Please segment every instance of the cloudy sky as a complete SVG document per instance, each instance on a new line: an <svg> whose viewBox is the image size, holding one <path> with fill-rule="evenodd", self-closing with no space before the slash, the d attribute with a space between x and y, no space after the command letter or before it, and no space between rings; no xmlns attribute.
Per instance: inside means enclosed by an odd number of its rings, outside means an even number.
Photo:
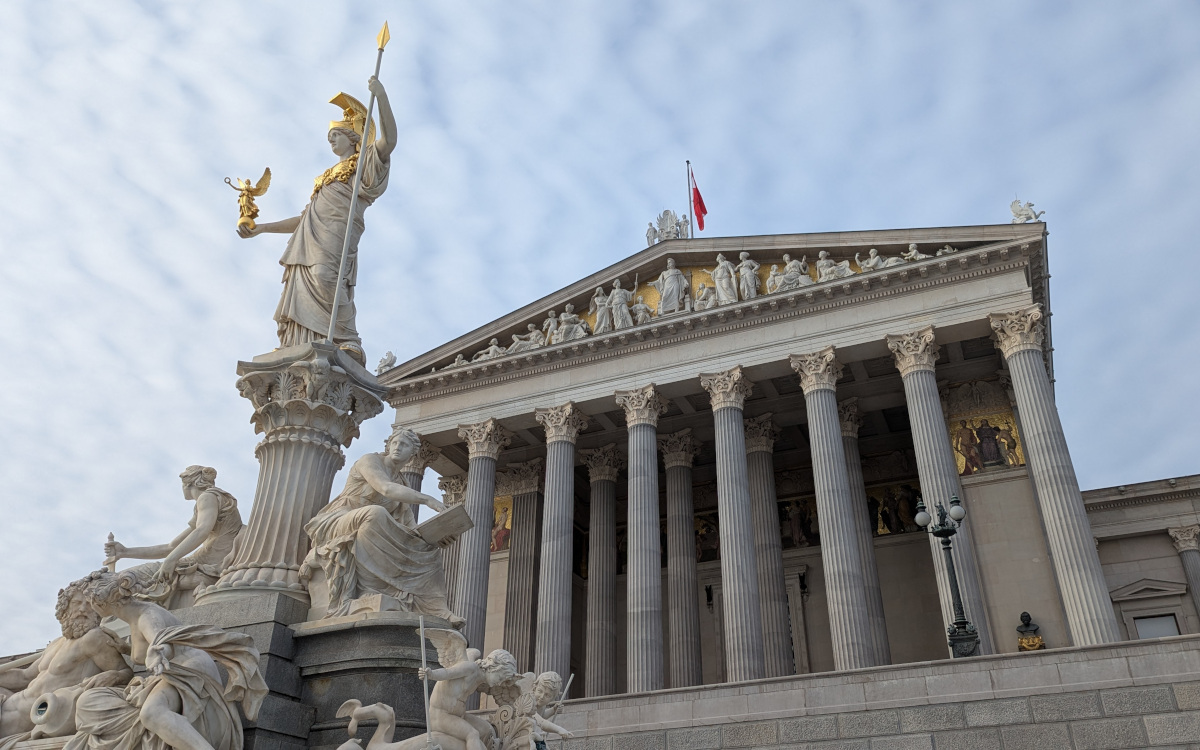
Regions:
<svg viewBox="0 0 1200 750"><path fill-rule="evenodd" d="M222 178L275 173L271 191L258 202L267 222L299 213L318 174L332 162L324 132L339 111L325 102L341 89L365 99L378 27L386 17L394 35L381 69L401 128L388 192L368 213L357 291L359 326L372 365L389 348L405 360L643 248L645 223L663 208L683 209L686 159L691 159L710 211L708 235L735 235L1006 223L1014 194L1037 203L1049 224L1059 406L1083 487L1090 488L1197 473L1197 238L1200 234L1200 5L1183 2L976 3L623 1L553 2L242 3L64 2L26 0L0 4L0 343L0 544L10 573L0 576L0 654L34 649L57 634L52 603L58 587L99 565L107 532L130 544L163 543L181 530L191 514L175 477L189 463L211 464L248 512L257 472L249 406L234 390L235 362L272 349L284 236L235 237L236 197ZM349 456L379 447L391 410L368 424Z"/></svg>

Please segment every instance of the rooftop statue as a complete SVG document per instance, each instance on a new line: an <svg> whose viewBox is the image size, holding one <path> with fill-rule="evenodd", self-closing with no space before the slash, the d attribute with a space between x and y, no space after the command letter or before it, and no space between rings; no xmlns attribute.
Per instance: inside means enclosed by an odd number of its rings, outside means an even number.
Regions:
<svg viewBox="0 0 1200 750"><path fill-rule="evenodd" d="M175 615L154 603L137 598L138 578L129 571L118 573L96 572L76 583L89 606L100 616L118 618L129 625L132 662L146 667L145 675L124 687L95 686L83 692L76 702L77 732L66 745L67 750L157 750L167 747L194 750L242 750L243 731L236 703L240 702L246 719L255 720L268 689L259 670L259 653L248 636L207 625L182 625ZM223 681L219 665L227 676Z"/></svg>
<svg viewBox="0 0 1200 750"><path fill-rule="evenodd" d="M863 272L878 270L904 264L907 261L901 257L896 257L886 258L879 255L877 248L870 248L866 258L862 258L858 252L855 253L855 260Z"/></svg>
<svg viewBox="0 0 1200 750"><path fill-rule="evenodd" d="M602 287L597 287L596 291L589 304L589 314L596 316L592 331L597 335L613 331L613 316L609 309L609 299Z"/></svg>
<svg viewBox="0 0 1200 750"><path fill-rule="evenodd" d="M716 299L718 305L724 305L736 303L738 298L737 272L733 264L728 261L723 254L718 254L715 268L709 272L713 280Z"/></svg>
<svg viewBox="0 0 1200 750"><path fill-rule="evenodd" d="M905 262L914 262L930 258L932 256L920 252L916 243L911 243L908 247L907 251L903 252L901 256Z"/></svg>
<svg viewBox="0 0 1200 750"><path fill-rule="evenodd" d="M387 370L395 366L397 359L394 353L389 350L380 360L375 371L376 375L378 375Z"/></svg>
<svg viewBox="0 0 1200 750"><path fill-rule="evenodd" d="M818 282L822 282L835 279L848 277L855 274L854 270L849 269L849 260L837 261L830 260L828 251L823 250L819 252L816 264L818 275Z"/></svg>
<svg viewBox="0 0 1200 750"><path fill-rule="evenodd" d="M545 336L536 324L531 323L527 325L528 334L512 334L513 343L507 348L507 353L511 354L540 348L546 344Z"/></svg>
<svg viewBox="0 0 1200 750"><path fill-rule="evenodd" d="M487 348L476 353L472 356L471 361L474 362L484 361L505 356L507 352L504 348L499 346L499 342L497 338L492 338Z"/></svg>
<svg viewBox="0 0 1200 750"><path fill-rule="evenodd" d="M618 330L630 327L634 324L629 307L633 295L631 291L622 288L620 280L618 279L613 281L613 286L607 301L613 329Z"/></svg>
<svg viewBox="0 0 1200 750"><path fill-rule="evenodd" d="M1023 205L1018 197L1010 205L1010 209L1013 216L1011 223L1016 224L1038 221L1045 211L1035 211L1033 202L1027 202Z"/></svg>
<svg viewBox="0 0 1200 750"><path fill-rule="evenodd" d="M75 701L83 691L95 687L124 686L133 676L122 655L129 653L129 647L113 632L100 626L101 618L84 597L86 582L76 581L59 591L55 611L63 634L43 650L28 657L0 666L0 748L7 748L17 741L67 735L75 732ZM52 695L42 722L35 725L30 710L48 694Z"/></svg>
<svg viewBox="0 0 1200 750"><path fill-rule="evenodd" d="M550 342L556 344L587 337L589 333L587 323L578 315L574 311L575 307L571 304L566 304L562 314L558 316L556 330Z"/></svg>
<svg viewBox="0 0 1200 750"><path fill-rule="evenodd" d="M281 347L325 340L330 327L343 246L352 207L353 219L333 340L362 364L366 363L355 321L354 288L356 283L358 243L365 228L364 213L387 189L391 154L397 143L396 124L384 86L373 75L368 82L368 88L378 102L380 131L377 138L373 122L368 122L367 107L350 95L341 92L330 101L343 109L343 119L329 123L328 142L339 161L318 177L309 203L298 216L278 221L259 224L239 222L238 235L246 239L264 233L291 234L279 264L284 265L283 292L274 317ZM353 184L360 159L363 163L357 198L352 200Z"/></svg>
<svg viewBox="0 0 1200 750"><path fill-rule="evenodd" d="M659 234L653 223L654 222L648 222L648 228L646 234L647 246L649 247L655 244L659 241Z"/></svg>
<svg viewBox="0 0 1200 750"><path fill-rule="evenodd" d="M677 268L673 257L666 260L667 267L660 275L658 279L649 283L660 295L656 314L661 315L677 312L688 312L688 293L689 285L685 275Z"/></svg>
<svg viewBox="0 0 1200 750"><path fill-rule="evenodd" d="M744 300L748 300L758 296L760 280L757 274L760 264L750 259L749 253L743 251L739 256L739 263L736 268L738 272L740 296Z"/></svg>
<svg viewBox="0 0 1200 750"><path fill-rule="evenodd" d="M243 524L236 499L229 493L215 486L217 471L210 467L192 465L180 474L184 498L195 503L194 512L186 528L168 543L147 547L127 547L111 537L104 547L106 557L104 564L112 570L118 560L131 558L163 561L136 566L126 571L137 578L141 597L175 608L191 605L192 590L215 583L220 576L223 561L231 552Z"/></svg>
<svg viewBox="0 0 1200 750"><path fill-rule="evenodd" d="M423 505L439 513L446 509L441 501L406 486L402 478L403 467L421 448L420 438L411 430L398 426L386 440L386 451L362 455L350 469L343 491L304 526L313 546L300 570L301 579L310 578L316 568L323 570L329 586L329 606L326 618L349 614L356 599L373 593L391 597L407 610L442 618L459 627L465 620L448 609L445 575L440 548L426 541L416 531L415 505Z"/></svg>

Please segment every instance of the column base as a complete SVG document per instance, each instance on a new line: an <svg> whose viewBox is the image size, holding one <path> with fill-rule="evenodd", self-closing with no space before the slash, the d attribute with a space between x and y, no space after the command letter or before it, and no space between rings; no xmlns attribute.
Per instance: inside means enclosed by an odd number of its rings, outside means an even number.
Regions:
<svg viewBox="0 0 1200 750"><path fill-rule="evenodd" d="M217 582L209 586L197 588L194 593L195 606L204 605L250 596L269 594L282 594L308 604L310 599L307 589L297 578L297 570L279 570L269 567L248 569L232 572L228 569Z"/></svg>
<svg viewBox="0 0 1200 750"><path fill-rule="evenodd" d="M948 644L954 658L959 658L979 655L980 638L974 625L968 623L964 626L953 625L947 629L948 635Z"/></svg>

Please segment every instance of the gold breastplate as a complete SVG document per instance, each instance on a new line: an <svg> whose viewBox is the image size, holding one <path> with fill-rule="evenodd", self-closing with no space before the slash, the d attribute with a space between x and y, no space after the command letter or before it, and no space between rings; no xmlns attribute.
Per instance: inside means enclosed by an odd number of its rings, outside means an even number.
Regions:
<svg viewBox="0 0 1200 750"><path fill-rule="evenodd" d="M358 160L358 152L348 159L340 162L327 169L319 177L314 180L315 185L311 198L316 196L321 188L334 182L349 182L355 173Z"/></svg>

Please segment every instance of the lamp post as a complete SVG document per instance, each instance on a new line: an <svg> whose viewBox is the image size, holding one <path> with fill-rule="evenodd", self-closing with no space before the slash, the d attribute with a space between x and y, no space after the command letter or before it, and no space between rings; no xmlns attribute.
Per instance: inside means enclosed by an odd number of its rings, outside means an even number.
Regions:
<svg viewBox="0 0 1200 750"><path fill-rule="evenodd" d="M952 625L947 628L948 642L954 658L977 655L980 642L975 626L966 619L962 603L952 552L951 538L957 533L959 523L967 514L956 495L950 498L950 509L948 513L939 501L937 505L938 524L930 526L933 520L927 511L922 500L917 501L915 523L940 539L946 565L952 597L954 620Z"/></svg>

